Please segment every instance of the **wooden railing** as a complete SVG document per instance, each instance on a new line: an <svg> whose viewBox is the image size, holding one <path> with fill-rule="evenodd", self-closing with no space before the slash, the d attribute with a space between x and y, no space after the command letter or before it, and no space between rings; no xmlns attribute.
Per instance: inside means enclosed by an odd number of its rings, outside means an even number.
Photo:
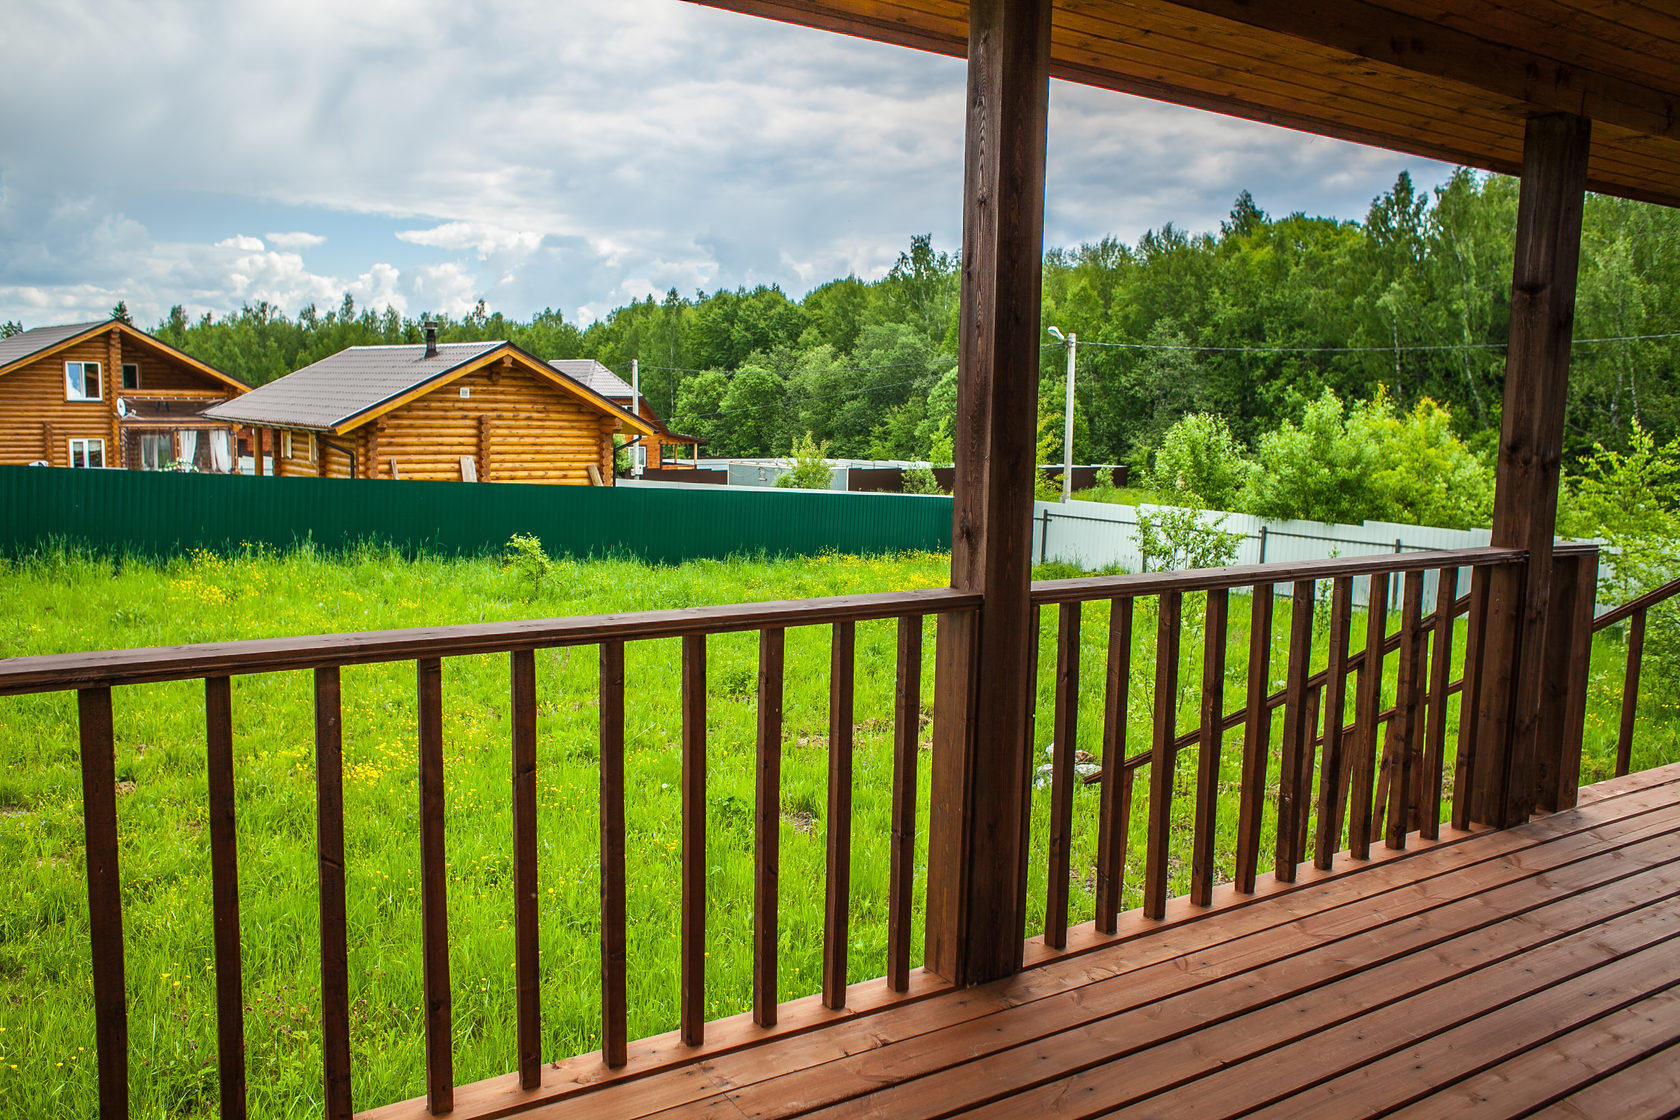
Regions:
<svg viewBox="0 0 1680 1120"><path fill-rule="evenodd" d="M442 659L499 652L509 655L516 1052L510 1056L522 1091L542 1085L538 947L537 695L535 650L595 645L599 650L602 1062L621 1069L628 1056L625 848L625 643L678 638L681 646L680 1041L693 1047L706 1041L706 925L707 649L712 634L758 633L751 1020L762 1029L777 1025L779 854L786 629L815 626L830 628L828 765L821 1002L829 1010L847 1005L856 623L897 620L886 979L892 993L910 989L923 620L980 610L980 595L939 590L548 620L22 658L0 661L0 695L75 690L79 718L101 1116L128 1115L128 1029L118 857L112 688L201 678L205 687L219 1082L223 1117L246 1115L246 1073L235 821L231 676L307 670L313 674L325 1115L351 1116L350 1001L346 920L341 672L344 666L413 661L416 677L426 1111L443 1114L455 1107L444 803ZM1450 696L1462 692L1450 821L1463 829L1477 760L1477 691L1493 573L1527 561L1520 550L1486 549L1046 582L1033 586L1033 611L1058 610L1047 886L1042 941L1052 952L1068 944L1083 605L1106 604L1108 619L1093 929L1113 934L1122 907L1136 783L1149 771L1140 913L1158 921L1168 912L1178 756L1194 747L1188 901L1207 907L1227 872L1238 895L1255 893L1268 848L1274 879L1292 883L1308 858L1320 869L1439 834L1447 773ZM1680 590L1680 580L1588 624L1592 599L1576 596L1559 629L1561 736L1578 750L1592 631L1632 619L1618 771L1626 771L1645 611ZM1126 755L1135 606L1155 600L1154 698L1148 751ZM1206 595L1198 725L1182 731L1178 715L1185 596ZM1251 593L1243 703L1229 710L1224 700L1233 590ZM1234 846L1218 850L1221 762L1227 734L1241 729ZM1282 689L1272 689L1275 590L1287 584L1291 601ZM1283 710L1274 834L1266 835L1273 719ZM1559 569L1590 588L1596 553L1559 548ZM1369 581L1364 648L1352 650L1355 581ZM1322 660L1313 656L1320 584L1329 590ZM1453 680L1456 619L1467 614L1464 676ZM1399 580L1398 630L1390 631L1390 586ZM1386 694L1384 666L1396 657L1395 694ZM1425 613L1426 574L1437 580L1434 609ZM1553 763L1570 767L1565 742Z"/></svg>
<svg viewBox="0 0 1680 1120"><path fill-rule="evenodd" d="M698 1046L705 1033L706 929L707 638L713 634L759 633L756 791L753 1016L760 1027L776 1024L780 783L785 630L790 627L831 627L829 765L822 1002L829 1008L844 1008L847 996L855 627L860 620L898 620L888 918L887 983L897 993L909 987L923 619L977 610L980 596L939 589L820 599L575 618L20 658L0 661L0 695L76 690L78 704L101 1118L129 1115L128 1027L114 768L112 688L143 683L203 679L206 705L220 1111L223 1118L243 1118L247 1108L230 675L307 670L313 672L323 1052L324 1115L335 1120L351 1117L350 1002L346 919L341 668L412 660L416 669L422 945L427 1110L442 1115L455 1105L445 823L441 667L443 658L504 652L510 659L516 1033L518 1085L529 1091L541 1082L537 880L537 704L534 650L593 645L600 648L600 717L602 1052L607 1067L622 1067L627 1059L624 715L626 642L680 638L682 692L680 1038Z"/></svg>
<svg viewBox="0 0 1680 1120"><path fill-rule="evenodd" d="M1274 711L1284 709L1272 873L1289 883L1309 856L1316 867L1330 870L1337 858L1368 859L1373 843L1403 850L1409 833L1438 838L1446 774L1449 697L1466 689L1465 679L1451 679L1455 619L1469 613L1465 665L1478 665L1490 571L1527 561L1521 550L1484 549L1046 582L1033 587L1034 609L1057 608L1053 751L1043 943L1051 949L1065 948L1067 937L1082 605L1106 603L1109 625L1101 746L1100 798L1095 873L1095 929L1114 933L1122 899L1138 773L1149 770L1141 907L1144 917L1159 919L1166 913L1177 763L1181 750L1197 748L1187 895L1195 905L1210 906L1220 864L1216 843L1225 732L1241 727L1242 759L1234 850L1226 853L1237 893L1253 894L1261 868ZM1157 603L1151 749L1126 755L1134 605L1146 597ZM1206 597L1198 726L1180 732L1178 720L1183 599L1194 592ZM1231 591L1241 589L1251 593L1245 702L1227 712L1224 700ZM1475 772L1476 720L1467 716L1459 724L1451 818L1462 829ZM1275 588L1292 584L1284 688L1271 690ZM1312 663L1319 582L1329 582L1328 636L1322 665ZM1365 645L1350 652L1354 582L1368 579ZM1398 631L1389 632L1389 588L1393 577L1403 578ZM1383 665L1390 653L1398 658L1395 696L1385 705ZM1425 575L1437 574L1435 610L1424 613ZM1459 597L1460 570L1472 570L1470 594ZM1475 712L1474 671L1462 710ZM1569 686L1584 696L1585 664ZM1343 723L1352 678L1354 720ZM1560 562L1568 563L1576 552L1560 549Z"/></svg>
<svg viewBox="0 0 1680 1120"><path fill-rule="evenodd" d="M1674 580L1596 618L1593 623L1594 633L1625 621L1629 623L1626 641L1627 650L1616 755L1615 774L1619 777L1630 773L1632 753L1632 743L1642 666L1647 616L1650 609L1680 593L1680 580Z"/></svg>

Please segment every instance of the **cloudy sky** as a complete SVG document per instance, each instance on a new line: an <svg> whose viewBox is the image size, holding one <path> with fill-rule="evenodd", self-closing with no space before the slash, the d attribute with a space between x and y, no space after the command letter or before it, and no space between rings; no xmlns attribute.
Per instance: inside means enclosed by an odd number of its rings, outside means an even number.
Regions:
<svg viewBox="0 0 1680 1120"><path fill-rule="evenodd" d="M931 231L939 248L959 244L963 63L665 0L497 0L468 4L438 0L57 0L9 6L4 35L10 64L0 70L0 316L32 326L102 317L119 298L147 325L179 302L195 315L265 299L284 310L336 306L346 291L361 305L462 314L480 300L519 319L551 306L582 322L646 293L776 283L795 296L836 275L880 276L913 234ZM1073 244L1112 233L1126 240L1169 221L1194 230L1213 228L1245 186L1264 210L1358 217L1404 167L1424 186L1446 177L1440 164L1056 82L1052 91L1046 243Z"/></svg>

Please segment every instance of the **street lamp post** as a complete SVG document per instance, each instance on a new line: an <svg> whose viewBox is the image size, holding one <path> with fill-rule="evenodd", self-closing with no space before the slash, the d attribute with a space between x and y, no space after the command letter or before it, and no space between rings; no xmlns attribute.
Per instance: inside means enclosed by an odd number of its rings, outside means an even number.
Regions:
<svg viewBox="0 0 1680 1120"><path fill-rule="evenodd" d="M1071 330L1065 336L1057 326L1049 326L1049 333L1064 345L1066 352L1066 392L1064 434L1064 455L1062 503L1071 500L1073 454L1074 389L1077 337Z"/></svg>

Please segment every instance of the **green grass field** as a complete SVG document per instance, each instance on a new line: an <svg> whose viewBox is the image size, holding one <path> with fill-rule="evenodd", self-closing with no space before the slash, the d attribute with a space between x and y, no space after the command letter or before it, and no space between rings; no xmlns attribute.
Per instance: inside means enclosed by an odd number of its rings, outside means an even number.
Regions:
<svg viewBox="0 0 1680 1120"><path fill-rule="evenodd" d="M160 567L54 555L0 570L0 656L614 611L941 586L947 578L944 556L700 562L661 569L630 561L559 562L541 589L495 559L408 561L371 549L347 558L197 555ZM202 685L188 682L115 691L119 815L135 1116L213 1116L215 1069ZM0 857L15 877L0 906L0 1089L14 1115L86 1115L94 1112L93 1025L73 696L0 698ZM247 1040L253 1116L300 1117L319 1113L320 1052L310 680L304 673L233 680ZM362 1109L423 1092L413 666L347 668L343 679L355 1100ZM514 1063L507 658L473 656L444 662L445 739L456 1076L463 1082L507 1072ZM562 1058L599 1045L596 653L587 648L538 653L544 1057ZM677 642L635 642L626 651L631 1036L676 1026L680 734ZM709 642L708 1016L750 1008L755 636L733 634ZM826 769L828 631L809 628L789 631L782 820L781 999L806 996L820 987ZM859 624L850 979L867 980L884 972L894 641L892 622ZM1595 649L1583 783L1608 775L1619 706L1621 638L1605 634ZM1107 610L1087 606L1082 631L1080 749L1099 755ZM1147 747L1153 675L1153 609L1143 602L1135 625L1128 753ZM1072 920L1091 917L1098 786L1077 789ZM1641 768L1680 758L1672 707L1647 700L1634 762ZM1201 598L1187 598L1179 727L1193 726L1200 685ZM1044 612L1035 752L1041 762L1052 734L1055 612ZM1035 793L1028 930L1041 928L1049 792ZM1232 732L1222 754L1221 867L1231 867L1240 736ZM1240 704L1245 684L1247 598L1232 599L1227 708ZM1125 903L1137 905L1146 791L1140 786ZM1195 752L1182 754L1174 814L1188 822ZM1278 600L1272 686L1281 686L1289 604ZM1174 892L1186 887L1189 827L1174 829ZM932 712L932 623L926 637L923 709ZM925 848L927 771L919 770Z"/></svg>

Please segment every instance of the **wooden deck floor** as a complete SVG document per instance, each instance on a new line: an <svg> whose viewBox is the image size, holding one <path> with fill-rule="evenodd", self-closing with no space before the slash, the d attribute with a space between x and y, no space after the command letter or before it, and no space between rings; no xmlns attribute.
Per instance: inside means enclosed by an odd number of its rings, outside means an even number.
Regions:
<svg viewBox="0 0 1680 1120"><path fill-rule="evenodd" d="M965 991L947 991L590 1087L521 1115L547 1120L618 1117L1088 1117L1194 1117L1515 1116L1650 1118L1680 1115L1680 765L1587 789L1580 808L1501 833L1458 834L1423 850L1302 883L1183 922L1045 961L1004 982Z"/></svg>

